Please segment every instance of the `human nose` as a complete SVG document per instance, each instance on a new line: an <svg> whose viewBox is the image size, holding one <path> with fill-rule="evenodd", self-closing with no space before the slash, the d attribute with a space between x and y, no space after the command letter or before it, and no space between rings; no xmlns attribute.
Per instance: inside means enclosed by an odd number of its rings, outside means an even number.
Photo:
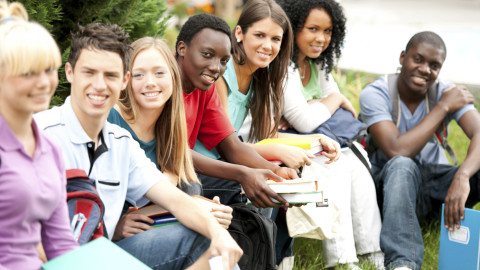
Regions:
<svg viewBox="0 0 480 270"><path fill-rule="evenodd" d="M105 76L102 74L98 74L95 79L92 85L93 86L95 90L102 90L106 89Z"/></svg>
<svg viewBox="0 0 480 270"><path fill-rule="evenodd" d="M263 49L267 51L271 51L272 49L272 43L270 39L267 39L263 42L262 47Z"/></svg>
<svg viewBox="0 0 480 270"><path fill-rule="evenodd" d="M318 31L316 35L315 36L315 40L318 42L325 42L325 35L323 31Z"/></svg>
<svg viewBox="0 0 480 270"><path fill-rule="evenodd" d="M428 64L429 63L424 63L419 66L419 71L424 74L430 74L431 72L431 70Z"/></svg>
<svg viewBox="0 0 480 270"><path fill-rule="evenodd" d="M41 71L43 72L38 73L37 82L37 87L41 89L48 87L50 83L49 77L46 71Z"/></svg>
<svg viewBox="0 0 480 270"><path fill-rule="evenodd" d="M217 59L213 60L210 64L209 68L212 72L219 73L221 69L220 59Z"/></svg>
<svg viewBox="0 0 480 270"><path fill-rule="evenodd" d="M155 87L154 76L153 74L149 73L147 73L146 76L146 88L149 89L150 89Z"/></svg>

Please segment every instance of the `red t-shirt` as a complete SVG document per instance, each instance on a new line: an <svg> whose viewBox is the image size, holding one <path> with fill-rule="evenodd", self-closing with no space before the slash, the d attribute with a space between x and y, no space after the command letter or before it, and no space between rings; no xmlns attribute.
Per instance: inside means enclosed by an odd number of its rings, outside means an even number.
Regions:
<svg viewBox="0 0 480 270"><path fill-rule="evenodd" d="M190 148L193 149L197 138L203 143L208 150L210 150L217 146L222 140L235 131L222 105L214 84L207 92L196 89L190 94L183 93L184 97L184 103Z"/></svg>

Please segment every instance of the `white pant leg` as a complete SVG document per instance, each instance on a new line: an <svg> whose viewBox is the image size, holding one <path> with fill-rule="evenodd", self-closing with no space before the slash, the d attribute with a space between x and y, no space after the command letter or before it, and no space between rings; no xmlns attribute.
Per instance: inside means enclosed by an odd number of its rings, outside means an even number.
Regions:
<svg viewBox="0 0 480 270"><path fill-rule="evenodd" d="M337 234L333 239L322 240L324 258L325 262L325 267L330 267L334 266L338 263L352 263L358 261L356 254L351 214L350 210L351 206L350 197L351 199L351 179L350 166L346 157L342 155L338 161L330 164L323 164L327 159L322 156L315 158L314 161L330 170L334 182L330 184L327 196L330 205L334 204L338 207L340 215L340 223Z"/></svg>
<svg viewBox="0 0 480 270"><path fill-rule="evenodd" d="M356 252L358 255L376 252L380 252L380 242L381 220L380 212L378 207L374 182L369 172L363 163L358 158L351 149L346 149L341 152L347 159L352 169L351 172L352 177L351 186L351 211L353 226L354 239L355 239ZM358 148L368 162L368 157L362 146L358 144Z"/></svg>

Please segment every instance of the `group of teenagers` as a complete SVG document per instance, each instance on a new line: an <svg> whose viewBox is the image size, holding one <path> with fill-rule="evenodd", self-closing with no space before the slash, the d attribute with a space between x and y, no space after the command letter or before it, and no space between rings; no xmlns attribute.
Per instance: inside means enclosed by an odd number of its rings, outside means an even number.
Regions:
<svg viewBox="0 0 480 270"><path fill-rule="evenodd" d="M334 176L329 186L329 202L339 210L339 224L334 238L322 240L325 268L344 265L349 269L359 269L358 261L369 260L380 269L420 269L423 261L423 244L419 220L438 209L438 202L445 202L445 225L450 231L459 226L467 200L478 200L478 171L480 167L480 117L473 105L474 99L468 89L436 79L446 58L446 46L437 34L427 31L415 34L400 55L400 70L396 75L382 77L367 86L360 95L361 114L376 148L370 157L371 172L349 148L342 148L336 140L313 132L340 108L358 116L350 101L341 93L330 72L341 54L346 32L346 19L340 4L334 0L306 0L300 4L294 0L249 0L244 6L234 30L217 16L202 14L191 16L179 31L174 53L159 37L144 37L130 43L128 35L119 26L99 23L82 26L74 33L65 70L71 93L62 106L47 109L57 86L61 55L53 38L42 26L29 20L23 5L0 0L0 269L38 269L42 266L41 253L49 260L79 247L72 237L67 210L65 169L83 169L94 182L105 207L104 222L108 238L153 269L208 269L208 258L221 255L224 269L236 269L243 252L227 230L232 221L232 204L245 202L247 197L266 216L278 221L279 212L291 205L268 187L265 180L285 181L296 178L303 165L317 165ZM459 166L449 165L441 143L432 138L438 126L455 119L471 141L465 161ZM259 145L254 143L265 138L311 136L319 139L323 149L321 156L313 156L297 147L282 145ZM158 204L172 213L181 223L151 228L152 218L127 211L149 203ZM292 255L292 240L286 252L279 252L288 238L288 232L279 229L277 237L277 265ZM219 202L207 210L191 195L201 195ZM392 119L392 84L398 96L398 119ZM438 91L436 105L429 108L428 93L433 86ZM286 166L280 167L267 160L281 160ZM304 134L283 133L290 128ZM365 149L360 152L368 159Z"/></svg>

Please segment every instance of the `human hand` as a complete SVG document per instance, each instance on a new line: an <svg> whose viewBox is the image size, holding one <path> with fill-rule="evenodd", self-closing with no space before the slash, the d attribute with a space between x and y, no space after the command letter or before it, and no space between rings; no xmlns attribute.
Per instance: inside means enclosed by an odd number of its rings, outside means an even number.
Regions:
<svg viewBox="0 0 480 270"><path fill-rule="evenodd" d="M339 106L342 108L352 113L352 114L357 120L357 114L352 104L346 97L342 95L343 99L343 103Z"/></svg>
<svg viewBox="0 0 480 270"><path fill-rule="evenodd" d="M282 130L286 130L290 128L292 128L292 127L288 121L282 116L282 117L279 122L278 127L278 129Z"/></svg>
<svg viewBox="0 0 480 270"><path fill-rule="evenodd" d="M221 256L222 260L223 270L229 270L234 268L235 264L239 261L243 254L242 250L235 241L230 235L227 230L220 230L212 237L210 246L208 252L211 258L218 257L216 256Z"/></svg>
<svg viewBox="0 0 480 270"><path fill-rule="evenodd" d="M212 207L211 212L220 225L226 229L228 229L229 225L230 225L233 218L232 214L233 210L232 208L226 205L222 205L218 196L213 197L213 201L217 202L219 204L212 204Z"/></svg>
<svg viewBox="0 0 480 270"><path fill-rule="evenodd" d="M466 201L470 191L469 177L464 173L457 171L449 188L445 200L444 219L445 227L450 231L454 230L455 224L457 229L460 228L460 219L464 219L464 210Z"/></svg>
<svg viewBox="0 0 480 270"><path fill-rule="evenodd" d="M452 113L455 112L465 105L474 103L474 98L472 94L468 90L465 86L460 86L452 85L444 91L438 104L444 105L448 113Z"/></svg>
<svg viewBox="0 0 480 270"><path fill-rule="evenodd" d="M341 154L341 149L339 143L325 135L321 134L320 133L319 138L320 142L322 146L323 150L321 154L329 159L329 160L324 163L329 164L333 162L338 160Z"/></svg>
<svg viewBox="0 0 480 270"><path fill-rule="evenodd" d="M140 221L143 221L152 224L154 223L154 220L145 215L139 214L129 214L127 213L121 217L116 227L113 235L112 240L117 241L122 239L127 238L141 232L152 229L154 228ZM130 207L128 211L131 211L135 207Z"/></svg>
<svg viewBox="0 0 480 270"><path fill-rule="evenodd" d="M305 165L310 165L312 159L316 157L308 153L300 147L279 144L274 148L275 152L274 154L278 160L282 161L287 167L295 170L298 175L299 172L299 168Z"/></svg>
<svg viewBox="0 0 480 270"><path fill-rule="evenodd" d="M284 181L284 179L270 170L266 169L257 169L247 168L247 172L245 176L240 183L246 195L255 206L259 208L278 207L288 206L288 202L281 197L281 196L276 193L267 185L266 180L271 179L278 182ZM286 178L295 178L296 174L294 170L289 168L282 167L278 167L277 171L281 174L286 176ZM277 200L280 204L273 202L270 198Z"/></svg>

